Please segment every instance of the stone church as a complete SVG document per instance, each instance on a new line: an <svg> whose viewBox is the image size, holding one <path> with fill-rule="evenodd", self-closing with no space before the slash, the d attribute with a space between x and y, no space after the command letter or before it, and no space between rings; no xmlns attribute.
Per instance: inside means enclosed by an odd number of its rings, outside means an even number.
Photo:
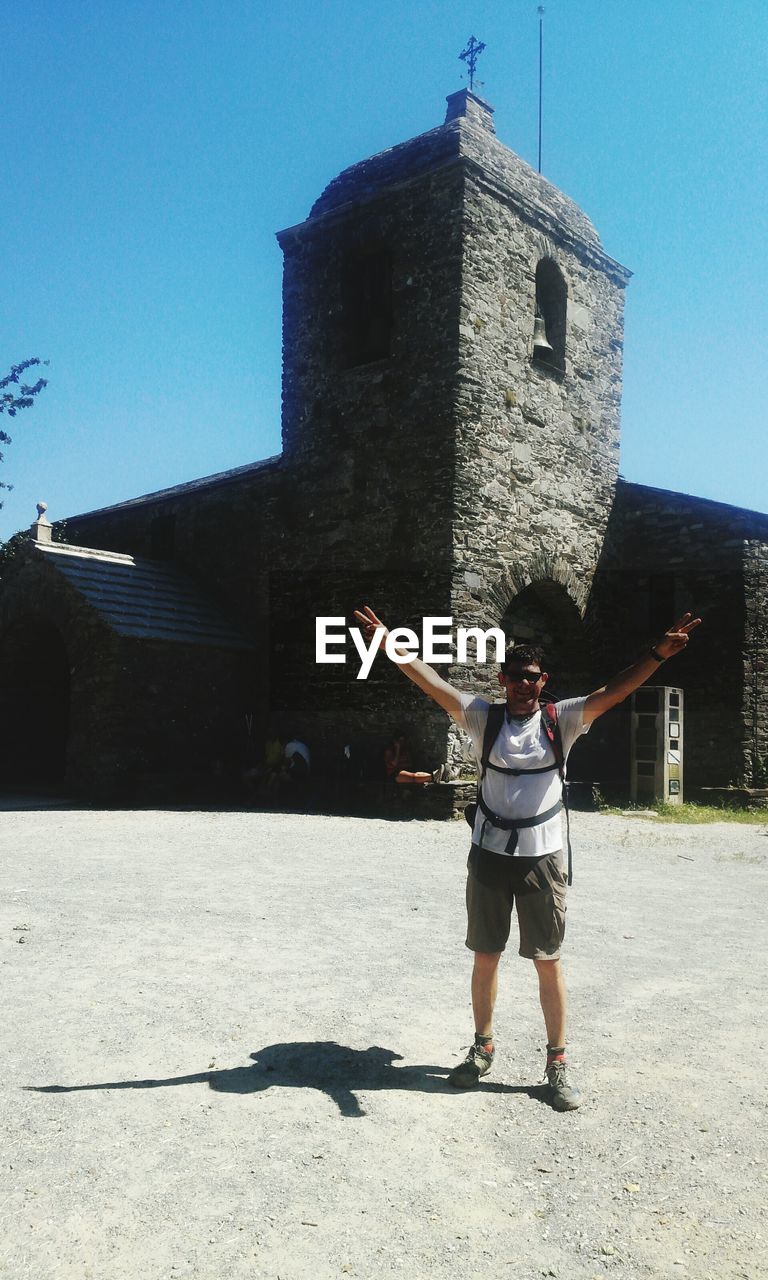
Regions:
<svg viewBox="0 0 768 1280"><path fill-rule="evenodd" d="M618 476L624 297L631 273L608 255L587 215L496 138L492 108L470 90L450 95L444 124L345 170L320 195L305 221L277 234L284 255L282 452L275 457L67 519L62 531L41 513L29 541L4 577L0 609L2 740L0 778L7 784L61 780L76 793L107 803L205 794L210 778L233 775L257 757L269 729L300 736L311 746L316 777L332 776L346 744L371 774L394 727L405 727L426 766L462 758L461 734L384 659L360 682L355 661L330 666L315 663L315 620L371 603L388 624L420 628L424 615L453 618L454 626L501 627L509 637L541 639L555 696L587 692L626 664L687 607L705 618L694 644L659 676L685 691L685 788L762 783L768 756L768 515L624 481ZM573 754L574 776L628 790L629 712L626 706L604 718ZM441 669L464 689L494 692L496 666L470 662Z"/></svg>

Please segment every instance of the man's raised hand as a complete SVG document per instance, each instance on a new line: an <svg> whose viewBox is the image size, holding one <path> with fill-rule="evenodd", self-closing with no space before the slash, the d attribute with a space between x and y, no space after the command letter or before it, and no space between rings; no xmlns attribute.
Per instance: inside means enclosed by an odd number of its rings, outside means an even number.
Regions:
<svg viewBox="0 0 768 1280"><path fill-rule="evenodd" d="M459 723L463 723L463 712L461 695L431 667L409 652L408 645L393 646L401 659L397 663L401 672ZM362 610L354 610L354 615L359 624L362 635L371 653L385 646L390 632L370 607L366 605ZM394 660L392 652L387 655Z"/></svg>
<svg viewBox="0 0 768 1280"><path fill-rule="evenodd" d="M384 647L388 634L387 629L371 608L366 605L362 611L354 610L354 615L360 624L364 639L369 646L375 635L379 629L379 637L378 648Z"/></svg>
<svg viewBox="0 0 768 1280"><path fill-rule="evenodd" d="M654 647L661 657L665 659L671 658L683 650L687 645L690 633L701 623L702 619L698 617L693 618L691 612L686 612L674 625L667 630L662 638L655 643Z"/></svg>

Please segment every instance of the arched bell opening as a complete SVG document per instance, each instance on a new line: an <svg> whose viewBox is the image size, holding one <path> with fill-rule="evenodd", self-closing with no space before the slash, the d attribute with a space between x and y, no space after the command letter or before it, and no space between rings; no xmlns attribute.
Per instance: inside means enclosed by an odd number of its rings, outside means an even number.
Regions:
<svg viewBox="0 0 768 1280"><path fill-rule="evenodd" d="M568 291L567 284L559 267L551 258L543 258L537 264L535 276L535 311L532 360L536 364L559 373L565 372L566 348L566 328Z"/></svg>
<svg viewBox="0 0 768 1280"><path fill-rule="evenodd" d="M33 618L23 618L8 626L0 637L0 722L3 728L0 738L0 785L56 783L63 781L66 770L66 753L70 722L70 669L68 653L61 633L52 624Z"/></svg>

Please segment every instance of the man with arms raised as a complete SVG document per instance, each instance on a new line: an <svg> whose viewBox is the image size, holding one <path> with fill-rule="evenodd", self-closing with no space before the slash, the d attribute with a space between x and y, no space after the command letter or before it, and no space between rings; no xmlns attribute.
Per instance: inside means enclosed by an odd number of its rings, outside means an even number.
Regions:
<svg viewBox="0 0 768 1280"><path fill-rule="evenodd" d="M557 1110L573 1110L581 1104L580 1092L568 1077L565 1052L566 994L559 954L565 931L565 902L568 877L563 863L561 821L562 766L574 742L589 729L594 720L624 700L659 670L660 664L680 652L701 620L686 613L638 660L591 695L557 702L552 715L543 713L539 702L548 679L537 647L519 644L509 648L497 679L505 694L504 711L496 713L485 699L460 692L414 655L397 665L414 684L443 708L471 736L476 756L481 762L489 717L493 742L488 742L469 858L466 896L468 920L467 947L475 953L471 989L476 1037L467 1057L448 1077L452 1086L469 1088L490 1070L494 1055L492 1020L497 991L498 964L509 937L513 904L517 910L520 939L519 954L532 960L537 971L540 998L547 1034L546 1077L550 1104ZM355 613L368 643L378 634L379 648L385 645L388 632L369 606ZM407 653L394 647L401 659Z"/></svg>

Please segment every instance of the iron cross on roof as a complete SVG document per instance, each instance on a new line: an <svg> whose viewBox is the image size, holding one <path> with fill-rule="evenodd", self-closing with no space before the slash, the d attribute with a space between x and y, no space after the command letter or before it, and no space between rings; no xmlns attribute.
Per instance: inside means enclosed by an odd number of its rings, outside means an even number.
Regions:
<svg viewBox="0 0 768 1280"><path fill-rule="evenodd" d="M470 84L470 90L474 89L474 78L477 60L479 56L486 47L485 43L477 41L473 34L469 40L465 49L459 56L460 60L464 60L467 64L469 72Z"/></svg>

